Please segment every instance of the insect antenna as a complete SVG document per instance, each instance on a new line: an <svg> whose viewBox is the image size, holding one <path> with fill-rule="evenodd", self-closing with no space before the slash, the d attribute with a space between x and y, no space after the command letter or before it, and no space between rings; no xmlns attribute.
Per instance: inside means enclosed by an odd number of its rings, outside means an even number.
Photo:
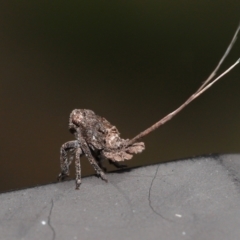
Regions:
<svg viewBox="0 0 240 240"><path fill-rule="evenodd" d="M240 58L226 70L221 74L218 77L214 78L216 76L217 72L232 48L237 39L238 32L240 31L240 23L233 37L224 54L220 60L216 67L206 80L205 80L197 91L193 94L181 105L175 110L167 115L151 126L145 130L140 133L136 136L127 142L127 146L129 146L140 140L142 138L155 130L165 123L170 120L182 110L191 102L198 97L220 79L234 68L240 62Z"/></svg>

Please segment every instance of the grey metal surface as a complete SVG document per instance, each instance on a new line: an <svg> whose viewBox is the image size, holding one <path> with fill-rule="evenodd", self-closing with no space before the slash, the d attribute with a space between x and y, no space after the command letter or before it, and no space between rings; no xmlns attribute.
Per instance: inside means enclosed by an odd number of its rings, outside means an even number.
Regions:
<svg viewBox="0 0 240 240"><path fill-rule="evenodd" d="M109 183L108 184L95 177L88 177L83 179L82 185L79 192L74 190L75 184L71 181L43 186L24 190L0 194L0 239L23 239L27 240L34 239L65 239L102 239L107 240L138 239L188 239L201 240L226 239L231 240L239 239L240 233L240 187L239 183L240 175L240 155L232 154L233 155L208 156L189 159L134 169L129 172L108 174Z"/></svg>

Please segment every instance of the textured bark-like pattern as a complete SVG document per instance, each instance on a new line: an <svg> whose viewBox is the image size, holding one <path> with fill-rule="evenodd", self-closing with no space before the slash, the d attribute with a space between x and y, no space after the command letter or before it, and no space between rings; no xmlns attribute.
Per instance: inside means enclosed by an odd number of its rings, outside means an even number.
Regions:
<svg viewBox="0 0 240 240"><path fill-rule="evenodd" d="M124 167L117 162L129 160L133 157L133 154L140 153L145 149L144 142L137 142L130 145L128 143L129 140L120 138L120 134L117 128L114 126L104 118L97 115L92 110L82 109L74 109L70 115L69 120L69 129L71 133L73 133L76 139L75 141L70 141L62 145L60 152L60 158L61 172L58 178L60 180L69 175L69 167L75 154L76 182L76 189L79 189L81 182L81 173L80 156L84 154L86 156L96 172L103 180L107 181L107 178L103 171L101 163L102 160L107 159L117 167Z"/></svg>

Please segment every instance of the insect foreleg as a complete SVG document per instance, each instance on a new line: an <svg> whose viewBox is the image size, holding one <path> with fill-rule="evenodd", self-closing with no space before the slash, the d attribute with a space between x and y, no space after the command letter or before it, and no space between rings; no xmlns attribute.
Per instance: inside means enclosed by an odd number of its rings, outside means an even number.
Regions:
<svg viewBox="0 0 240 240"><path fill-rule="evenodd" d="M64 179L65 177L69 176L69 167L72 161L73 156L71 155L69 158L68 155L69 151L73 151L79 148L79 144L77 140L73 141L70 141L63 144L60 149L60 162L61 172L58 177L59 182L60 181Z"/></svg>

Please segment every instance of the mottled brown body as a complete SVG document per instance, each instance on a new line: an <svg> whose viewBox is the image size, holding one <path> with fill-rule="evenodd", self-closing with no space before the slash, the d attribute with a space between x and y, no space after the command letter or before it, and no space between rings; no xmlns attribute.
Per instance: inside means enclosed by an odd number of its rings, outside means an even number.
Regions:
<svg viewBox="0 0 240 240"><path fill-rule="evenodd" d="M60 152L61 173L59 175L58 179L61 180L68 176L69 176L69 167L75 155L76 181L76 189L79 189L81 182L81 173L80 156L85 155L96 172L103 180L107 181L107 178L103 171L102 160L107 159L117 167L124 167L117 162L129 160L134 156L132 155L143 151L145 147L143 142L134 143L130 145L128 143L129 139L121 139L118 129L104 118L97 115L92 110L82 109L74 109L70 115L69 120L69 129L71 133L73 133L76 139L75 141L70 141L62 145Z"/></svg>

